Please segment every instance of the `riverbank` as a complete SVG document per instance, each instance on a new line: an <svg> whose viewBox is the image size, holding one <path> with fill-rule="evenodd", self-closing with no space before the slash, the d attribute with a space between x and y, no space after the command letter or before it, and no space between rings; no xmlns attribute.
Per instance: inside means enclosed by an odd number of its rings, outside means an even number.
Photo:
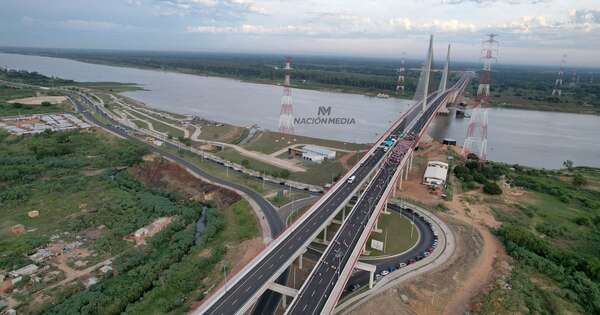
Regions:
<svg viewBox="0 0 600 315"><path fill-rule="evenodd" d="M0 53L5 53L66 59L85 63L115 67L122 67L143 70L150 70L186 74L198 76L231 79L249 83L272 85L278 86L282 84L283 80L283 72L279 71L278 78L269 79L252 76L239 75L235 74L219 73L208 71L199 71L192 68L169 66L163 64L143 65L131 62L99 59L69 56L58 53L35 53L16 50L4 50L0 49ZM395 77L386 78L389 82L389 88L363 88L349 85L339 84L328 84L320 83L310 80L296 80L292 74L292 87L298 89L361 95L371 97L376 97L382 94L386 97L407 100L411 100L413 96L412 91L406 91L406 95L396 95L394 90L395 88ZM358 80L362 73L349 73L350 75L354 74ZM347 72L342 75L347 78ZM343 79L354 79L352 77Z"/></svg>

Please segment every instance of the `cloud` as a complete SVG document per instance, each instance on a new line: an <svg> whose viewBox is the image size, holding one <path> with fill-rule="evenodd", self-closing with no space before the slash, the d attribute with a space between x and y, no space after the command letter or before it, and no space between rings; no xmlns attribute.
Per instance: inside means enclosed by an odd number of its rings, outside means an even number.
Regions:
<svg viewBox="0 0 600 315"><path fill-rule="evenodd" d="M583 10L572 10L569 14L570 22L577 24L600 24L600 10L585 9Z"/></svg>
<svg viewBox="0 0 600 315"><path fill-rule="evenodd" d="M60 21L56 23L59 27L75 30L94 31L114 31L133 30L137 30L141 28L129 25L125 25L106 21L86 20L72 19L70 20Z"/></svg>
<svg viewBox="0 0 600 315"><path fill-rule="evenodd" d="M220 34L240 34L263 35L268 34L273 35L277 35L299 33L305 33L310 34L311 30L308 28L300 28L295 26L275 27L268 27L260 25L246 24L239 26L213 26L209 25L205 26L191 26L186 29L188 33Z"/></svg>
<svg viewBox="0 0 600 315"><path fill-rule="evenodd" d="M214 18L225 16L237 16L249 14L267 15L269 13L267 9L257 5L253 0L155 0L155 8L158 12L158 15L167 16L191 16L195 15L204 16L210 16Z"/></svg>
<svg viewBox="0 0 600 315"><path fill-rule="evenodd" d="M244 24L237 26L224 26L210 25L190 26L185 30L189 33L222 34L242 34L265 35L292 35L318 37L375 37L392 38L397 36L399 31L411 31L417 33L428 34L432 32L448 33L461 32L473 32L478 29L474 24L463 22L456 20L435 20L425 23L417 23L406 17L389 19L387 22L378 22L366 17L347 15L343 15L331 16L323 15L319 23L305 23L301 25L271 26L252 24Z"/></svg>
<svg viewBox="0 0 600 315"><path fill-rule="evenodd" d="M526 4L530 4L547 3L553 0L441 0L442 5L443 4L456 5L466 3L473 3L481 5L486 5L498 3L502 3L514 5Z"/></svg>

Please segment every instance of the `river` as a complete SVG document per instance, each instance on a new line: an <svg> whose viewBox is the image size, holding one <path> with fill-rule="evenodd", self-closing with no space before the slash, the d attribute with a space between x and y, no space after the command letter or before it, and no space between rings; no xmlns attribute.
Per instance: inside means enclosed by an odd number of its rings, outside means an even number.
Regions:
<svg viewBox="0 0 600 315"><path fill-rule="evenodd" d="M280 86L250 83L224 78L199 76L169 72L92 64L58 58L0 53L0 65L13 69L21 69L78 81L108 81L140 84L145 90L125 92L121 94L144 102L151 107L183 114L193 114L212 120L245 126L254 124L266 129L277 130L282 90ZM492 160L546 168L559 168L564 160L570 159L577 165L600 166L600 117L596 116L494 108L489 110L488 145L488 158ZM371 142L389 126L390 122L413 103L405 100L374 98L360 95L297 89L293 89L292 94L295 118L313 118L318 116L319 107L331 107L329 118L341 118L336 121L350 124L296 125L295 132L300 135L362 143ZM458 119L448 116L436 118L429 134L436 139L453 138L462 144L469 119Z"/></svg>

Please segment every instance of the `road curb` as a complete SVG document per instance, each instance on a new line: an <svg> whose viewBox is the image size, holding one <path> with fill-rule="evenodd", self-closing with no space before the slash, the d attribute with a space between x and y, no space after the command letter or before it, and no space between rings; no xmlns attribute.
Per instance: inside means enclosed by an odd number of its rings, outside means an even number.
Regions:
<svg viewBox="0 0 600 315"><path fill-rule="evenodd" d="M337 306L334 310L334 314L347 314L356 308L384 291L412 278L437 268L447 261L453 255L456 246L454 234L448 226L440 219L432 213L418 206L407 203L403 203L410 208L420 213L431 220L432 224L436 226L437 230L442 232L438 236L443 246L438 246L430 256L410 266L399 269L389 274L375 284L373 288L348 299Z"/></svg>

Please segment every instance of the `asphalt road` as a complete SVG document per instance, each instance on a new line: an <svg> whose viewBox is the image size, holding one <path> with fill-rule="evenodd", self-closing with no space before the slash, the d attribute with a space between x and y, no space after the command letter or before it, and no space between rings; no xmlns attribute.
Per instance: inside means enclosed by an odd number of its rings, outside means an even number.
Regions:
<svg viewBox="0 0 600 315"><path fill-rule="evenodd" d="M415 259L419 256L422 256L424 252L432 248L435 238L430 224L424 219L410 209L403 209L399 206L394 204L388 204L388 209L400 213L411 220L414 220L415 228L419 231L420 237L417 244L408 251L394 257L378 259L374 261L365 262L367 263L376 265L376 273L379 273L384 270L397 269L398 264L403 263L407 263L408 264L411 259ZM368 285L369 281L369 273L365 271L355 271L350 278L346 287L345 293L349 293L350 289L356 284L360 286Z"/></svg>
<svg viewBox="0 0 600 315"><path fill-rule="evenodd" d="M358 184L383 157L383 151L379 150L371 156L355 171L356 180L352 183L343 183L336 191L329 195L322 205L282 242L266 257L240 280L229 288L226 294L208 309L204 314L234 314L264 285L268 278L287 262L290 257L304 246L304 244L314 233L320 229L322 224L347 198L357 186Z"/></svg>
<svg viewBox="0 0 600 315"><path fill-rule="evenodd" d="M422 115L418 116L421 107L415 106L409 113L404 121L412 122L407 119L418 119L408 133L404 133L407 124L402 123L393 132L399 139L390 150L395 152L402 158L396 159L387 158L375 178L363 194L345 222L338 231L335 238L331 242L317 265L286 312L286 314L320 314L339 279L343 269L349 261L354 248L361 246L358 241L367 224L384 192L388 186L401 161L416 144L416 135L421 134L429 119L437 110L441 103L443 97L439 97L435 102L431 103ZM379 148L376 152L383 151ZM402 137L403 133L407 135Z"/></svg>
<svg viewBox="0 0 600 315"><path fill-rule="evenodd" d="M404 209L395 204L388 204L388 209L399 213L414 222L416 231L417 229L420 237L416 245L407 251L401 254L386 258L380 258L375 260L365 261L365 263L371 264L376 266L376 273L393 268L397 268L398 264L403 263L408 263L411 259L415 259L419 256L422 256L424 252L431 248L435 239L430 225L427 221L417 214L413 216L414 212L408 208ZM345 288L344 294L350 293L354 285L364 286L369 284L369 273L361 270L355 270L351 276ZM310 248L304 256L304 257L316 262L321 256L323 252Z"/></svg>
<svg viewBox="0 0 600 315"><path fill-rule="evenodd" d="M153 151L172 160L189 169L198 175L211 181L227 187L230 187L243 192L259 206L264 214L271 231L271 235L274 239L283 231L284 223L279 217L277 209L257 192L239 184L227 181L207 173L193 164L169 152L152 147ZM127 127L120 125L109 117L104 116L107 120L115 122L109 126L95 118L74 94L70 96L78 112L82 113L86 119L103 128L104 128L125 138L137 140L130 135ZM269 290L262 295L260 301L255 308L253 314L273 314L281 298L280 294ZM286 270L276 281L284 284L287 280L288 273ZM91 109L95 106L84 99ZM102 114L101 110L97 113ZM165 145L172 145L165 143Z"/></svg>

